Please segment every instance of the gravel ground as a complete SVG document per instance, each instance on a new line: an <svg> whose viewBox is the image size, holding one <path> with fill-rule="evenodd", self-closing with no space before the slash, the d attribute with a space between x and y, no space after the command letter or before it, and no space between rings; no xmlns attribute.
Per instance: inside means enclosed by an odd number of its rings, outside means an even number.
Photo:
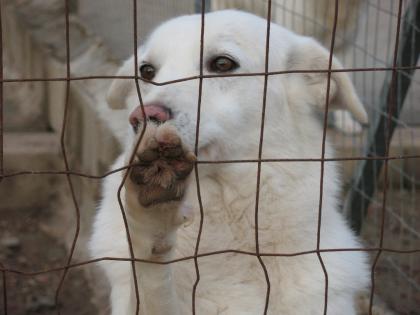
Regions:
<svg viewBox="0 0 420 315"><path fill-rule="evenodd" d="M48 230L48 226L44 225L50 214L45 210L34 209L28 210L1 210L0 233L0 260L6 268L27 271L38 271L64 265L67 259L68 253L65 248ZM7 273L6 281L7 285L7 310L9 315L24 315L40 314L44 315L57 314L57 307L55 301L55 295L59 281L62 275L62 271L32 276L26 276ZM81 268L70 269L62 288L58 305L62 315L90 315L99 313L91 301L92 293ZM4 300L0 297L0 315L4 313ZM0 294L3 298L4 288L0 287Z"/></svg>

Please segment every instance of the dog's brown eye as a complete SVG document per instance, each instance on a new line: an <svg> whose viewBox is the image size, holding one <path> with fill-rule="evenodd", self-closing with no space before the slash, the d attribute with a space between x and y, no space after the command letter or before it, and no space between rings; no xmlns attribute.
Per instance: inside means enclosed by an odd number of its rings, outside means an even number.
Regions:
<svg viewBox="0 0 420 315"><path fill-rule="evenodd" d="M152 65L148 64L145 64L140 67L140 73L142 78L148 80L152 80L155 76L155 69Z"/></svg>
<svg viewBox="0 0 420 315"><path fill-rule="evenodd" d="M219 72L219 73L232 71L238 67L237 63L231 59L225 56L219 56L221 57L217 57L211 61L210 66L210 71L215 72Z"/></svg>

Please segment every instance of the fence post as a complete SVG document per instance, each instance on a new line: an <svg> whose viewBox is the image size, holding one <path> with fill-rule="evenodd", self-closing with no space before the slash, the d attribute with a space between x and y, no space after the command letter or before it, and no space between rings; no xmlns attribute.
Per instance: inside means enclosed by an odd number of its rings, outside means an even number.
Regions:
<svg viewBox="0 0 420 315"><path fill-rule="evenodd" d="M379 110L381 114L374 117L369 127L367 142L363 152L365 156L385 156L387 147L390 143L409 88L411 83L411 77L414 72L413 68L417 63L420 51L420 0L412 0L407 7L402 23L397 62L397 67L407 67L407 69L398 70L394 84L391 81L391 72L386 76L379 101ZM360 232L363 220L366 214L369 203L377 187L381 169L384 162L383 160L364 160L359 162L356 168L351 187L347 195L344 208L350 220L352 228L358 232ZM388 115L390 109L392 117L390 126L387 125ZM395 105L391 104L392 100L395 100ZM395 97L390 94L395 93ZM389 127L388 133L385 131Z"/></svg>

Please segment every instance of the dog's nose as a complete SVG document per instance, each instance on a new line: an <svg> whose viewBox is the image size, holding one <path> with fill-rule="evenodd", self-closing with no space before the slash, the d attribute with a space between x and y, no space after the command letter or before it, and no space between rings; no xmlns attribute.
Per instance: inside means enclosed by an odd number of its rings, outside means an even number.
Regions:
<svg viewBox="0 0 420 315"><path fill-rule="evenodd" d="M147 105L147 103L144 107L144 113L147 119L151 120L158 123L162 123L170 119L171 119L171 113L170 109L162 105L158 104L153 104ZM143 112L141 106L137 106L129 116L129 121L132 126L135 127L139 124L139 122L143 121Z"/></svg>

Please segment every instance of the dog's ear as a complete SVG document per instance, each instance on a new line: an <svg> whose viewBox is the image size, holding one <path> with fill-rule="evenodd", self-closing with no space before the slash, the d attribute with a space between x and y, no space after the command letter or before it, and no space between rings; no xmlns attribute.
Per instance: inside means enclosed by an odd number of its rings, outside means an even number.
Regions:
<svg viewBox="0 0 420 315"><path fill-rule="evenodd" d="M111 109L121 109L125 108L125 100L129 92L133 85L133 79L126 79L116 78L111 84L108 91L106 99ZM133 63L133 58L129 58L131 59L126 60L116 73L116 76L127 76L134 75L133 67L134 61Z"/></svg>
<svg viewBox="0 0 420 315"><path fill-rule="evenodd" d="M363 105L357 95L353 85L347 73L343 72L332 72L330 81L329 106L330 109L346 109L360 122L364 124L368 123L368 117ZM295 70L328 70L329 60L330 53L318 43L314 40L306 37L297 43L289 56L288 69L292 71ZM305 82L305 86L308 90L310 99L308 101L323 110L325 109L327 88L328 76L326 71L321 73L311 73L295 74L304 77ZM332 69L336 70L343 69L339 61L333 58Z"/></svg>

